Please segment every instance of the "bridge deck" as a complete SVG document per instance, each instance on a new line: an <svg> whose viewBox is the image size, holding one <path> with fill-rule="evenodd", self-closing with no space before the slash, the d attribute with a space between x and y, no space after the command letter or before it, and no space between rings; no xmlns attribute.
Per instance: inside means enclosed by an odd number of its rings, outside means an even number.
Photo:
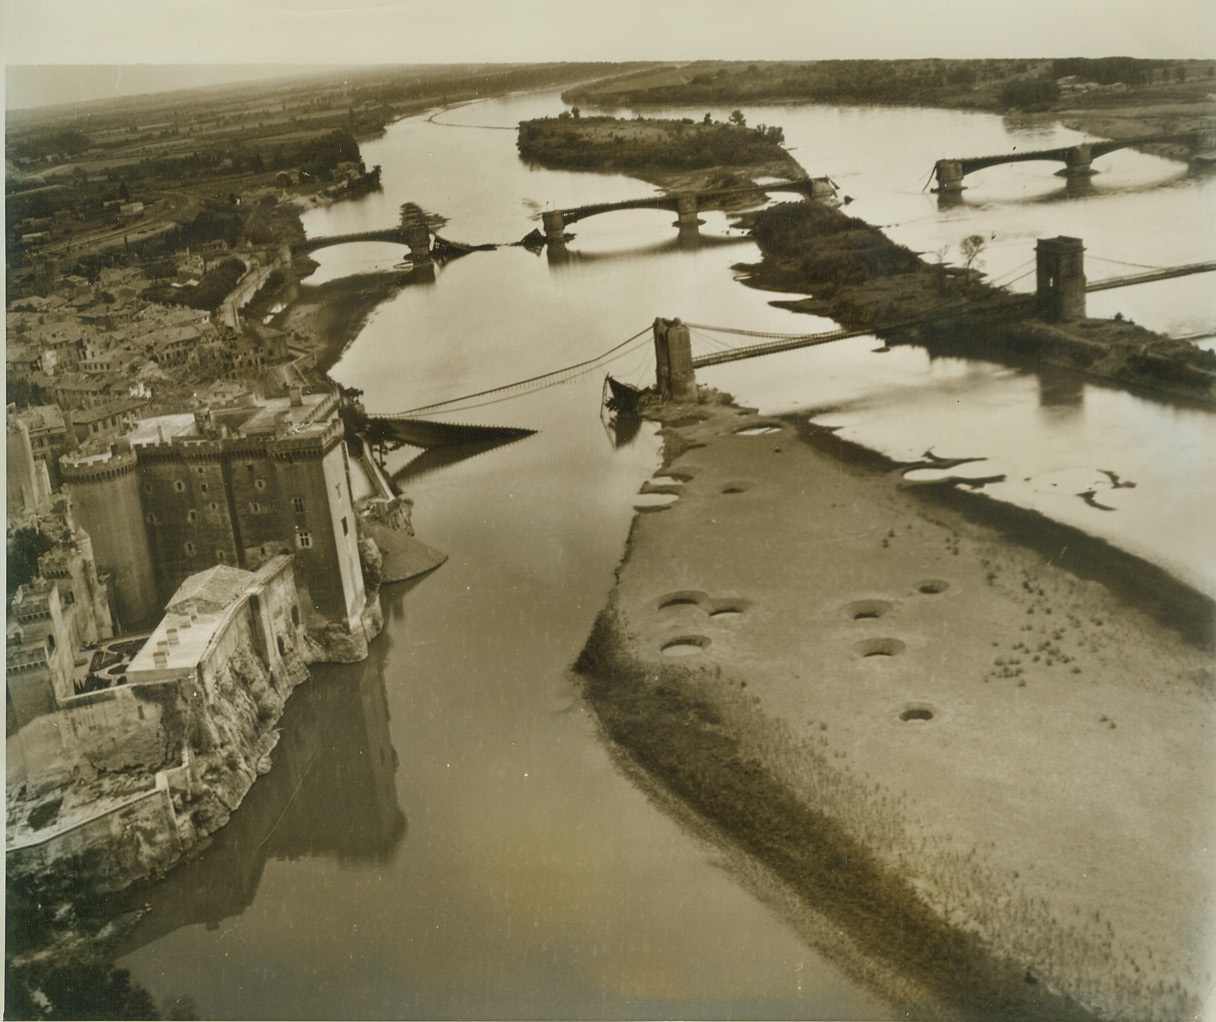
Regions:
<svg viewBox="0 0 1216 1022"><path fill-rule="evenodd" d="M591 204L560 210L564 221L569 223L606 212L633 209L657 209L678 210L679 193L658 195L606 203ZM814 188L814 179L807 178L770 184L714 189L691 193L699 203L721 201L726 199L777 191L808 194Z"/></svg>
<svg viewBox="0 0 1216 1022"><path fill-rule="evenodd" d="M1086 291L1093 292L1158 281L1216 270L1216 261L1197 263L1104 279L1087 284Z"/></svg>
<svg viewBox="0 0 1216 1022"><path fill-rule="evenodd" d="M1127 139L1115 139L1078 143L1041 150L942 160L937 162L956 162L960 164L965 174L988 167L1006 163L1042 160L1068 163L1072 153L1080 146L1088 146L1092 158L1121 149L1138 145L1168 142L1186 142L1192 145L1198 145L1199 133L1194 131L1180 133L1164 134Z"/></svg>

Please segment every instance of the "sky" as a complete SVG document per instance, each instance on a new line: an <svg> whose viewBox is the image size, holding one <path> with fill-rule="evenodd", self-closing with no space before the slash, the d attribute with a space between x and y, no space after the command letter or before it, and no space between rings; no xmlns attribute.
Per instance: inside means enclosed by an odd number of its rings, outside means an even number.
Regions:
<svg viewBox="0 0 1216 1022"><path fill-rule="evenodd" d="M1211 0L893 0L323 0L11 0L0 0L0 47L6 66L6 109L256 78L301 70L300 65L383 64L587 60L788 59L1114 55L1172 58L1216 56L1216 4ZM27 74L14 65L59 65L56 71ZM127 65L121 69L71 69L63 65Z"/></svg>

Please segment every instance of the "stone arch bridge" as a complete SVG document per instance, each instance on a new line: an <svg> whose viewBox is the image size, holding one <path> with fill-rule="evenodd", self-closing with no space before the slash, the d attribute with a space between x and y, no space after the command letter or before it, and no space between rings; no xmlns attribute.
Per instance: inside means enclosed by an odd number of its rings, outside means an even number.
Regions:
<svg viewBox="0 0 1216 1022"><path fill-rule="evenodd" d="M1003 164L1030 161L1051 161L1064 163L1064 173L1071 177L1093 175L1092 160L1108 153L1125 148L1156 143L1181 143L1190 147L1196 154L1205 153L1216 147L1216 132L1198 130L1188 132L1089 142L1035 151L1013 152L974 157L941 159L936 162L934 170L937 192L955 192L963 189L963 180L966 175L990 167Z"/></svg>
<svg viewBox="0 0 1216 1022"><path fill-rule="evenodd" d="M705 209L715 208L730 200L774 192L788 192L816 198L825 198L836 194L836 188L828 178L803 178L794 180L760 185L739 186L690 192L680 192L612 202L590 204L563 209L543 211L542 216L545 243L559 243L565 241L565 228L575 222L606 213L627 210L653 209L671 211L677 214L677 226L682 230L696 228L699 223L698 212Z"/></svg>

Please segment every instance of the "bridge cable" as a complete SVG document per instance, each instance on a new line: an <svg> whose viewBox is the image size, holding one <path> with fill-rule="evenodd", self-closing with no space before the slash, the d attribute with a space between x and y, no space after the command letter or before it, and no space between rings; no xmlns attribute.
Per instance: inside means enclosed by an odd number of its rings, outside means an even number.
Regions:
<svg viewBox="0 0 1216 1022"><path fill-rule="evenodd" d="M597 369L618 361L635 352L630 350L624 350L595 364L590 364L572 375L564 376L558 375L527 390L520 390L483 401L457 407L447 408L427 414L439 414L460 413L505 403L522 397L529 396L550 388L564 384L585 376ZM375 417L390 419L399 417L410 413L397 413L393 415L384 415ZM470 395L463 398L454 399L455 402L471 399L477 395ZM644 343L638 347L645 349L649 346ZM500 391L485 392L487 396ZM510 390L509 386L499 390Z"/></svg>
<svg viewBox="0 0 1216 1022"><path fill-rule="evenodd" d="M426 412L431 412L468 400L539 383L569 373L589 370L600 364L610 356L638 340L651 330L651 326L647 326L629 338L610 348L594 358L532 377L459 397L414 408L404 411L380 415L379 418L401 418Z"/></svg>
<svg viewBox="0 0 1216 1022"><path fill-rule="evenodd" d="M1037 269L1037 259L1030 259L1001 274L996 277L989 280L989 285L1000 288L1007 287L1016 280L1020 280L1036 269ZM1002 282L1002 278L1008 277L1013 274L1020 274L1008 281Z"/></svg>
<svg viewBox="0 0 1216 1022"><path fill-rule="evenodd" d="M1148 270L1165 270L1173 268L1158 265L1138 263L1101 257L1094 255L1090 253L1086 253L1086 261L1093 261Z"/></svg>

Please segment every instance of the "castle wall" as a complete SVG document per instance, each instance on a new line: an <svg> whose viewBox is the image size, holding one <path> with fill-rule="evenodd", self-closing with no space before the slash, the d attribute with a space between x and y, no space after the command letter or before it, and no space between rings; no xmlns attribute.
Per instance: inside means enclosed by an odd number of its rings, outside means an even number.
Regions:
<svg viewBox="0 0 1216 1022"><path fill-rule="evenodd" d="M45 838L8 845L6 856L10 875L46 874L58 864L89 853L97 865L89 872L100 890L116 890L153 871L169 868L183 851L171 794L166 783L72 826L52 830Z"/></svg>
<svg viewBox="0 0 1216 1022"><path fill-rule="evenodd" d="M182 444L140 448L139 454L139 485L145 511L143 516L157 581L158 602L163 606L186 577L219 563L241 565L240 552L224 461L216 445L190 445Z"/></svg>
<svg viewBox="0 0 1216 1022"><path fill-rule="evenodd" d="M186 577L221 562L253 570L270 558L287 553L295 554L295 576L302 595L301 609L306 627L320 629L336 622L356 629L366 602L358 553L356 518L350 494L341 423L334 419L321 434L232 437L156 444L138 447L140 487L160 600L165 603Z"/></svg>
<svg viewBox="0 0 1216 1022"><path fill-rule="evenodd" d="M11 663L6 671L8 731L22 727L39 717L53 712L55 708L54 687L51 671L45 662L16 668Z"/></svg>
<svg viewBox="0 0 1216 1022"><path fill-rule="evenodd" d="M15 757L10 757L9 769L32 784L51 783L78 773L91 777L98 771L143 770L151 774L177 761L185 738L185 705L177 685L171 682L150 693L145 686L125 686L63 699L58 712L29 723L8 740L15 743Z"/></svg>

